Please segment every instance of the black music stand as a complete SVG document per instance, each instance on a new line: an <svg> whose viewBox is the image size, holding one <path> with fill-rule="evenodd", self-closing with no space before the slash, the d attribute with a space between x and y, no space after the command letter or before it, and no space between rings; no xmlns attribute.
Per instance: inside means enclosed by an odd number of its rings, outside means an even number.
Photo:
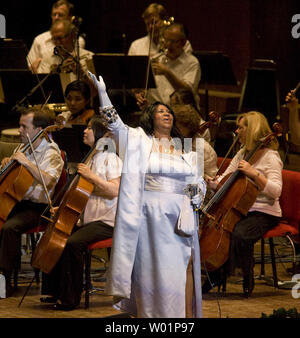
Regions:
<svg viewBox="0 0 300 338"><path fill-rule="evenodd" d="M51 94L48 103L64 103L64 97L59 74L33 74L28 70L17 70L0 70L0 77L2 85L4 97L4 101L8 106L10 110L18 109L19 106L25 105L25 106L44 103L46 98ZM40 87L39 83L43 83Z"/></svg>
<svg viewBox="0 0 300 338"><path fill-rule="evenodd" d="M28 67L26 59L27 53L27 48L25 44L22 40L4 39L0 39L0 71L4 70L8 71L9 70L15 71L16 70L28 70Z"/></svg>
<svg viewBox="0 0 300 338"><path fill-rule="evenodd" d="M261 60L265 62L256 62L257 66L248 68L246 74L244 82L238 110L242 112L253 110L259 111L265 115L271 125L275 122L280 119L280 111L279 88L277 77L276 66L275 62L272 60Z"/></svg>
<svg viewBox="0 0 300 338"><path fill-rule="evenodd" d="M208 87L210 85L232 85L236 86L237 84L232 68L231 62L228 56L219 51L194 51L193 53L197 58L200 64L201 70L201 77L200 84L203 84L205 89L205 118L208 119L208 102L209 98Z"/></svg>
<svg viewBox="0 0 300 338"><path fill-rule="evenodd" d="M66 127L60 130L52 132L53 140L57 143L59 147L65 151L67 155L67 159L68 163L77 163L81 162L90 149L91 148L83 143L83 132L86 128L86 125L80 125L74 124L69 127Z"/></svg>
<svg viewBox="0 0 300 338"><path fill-rule="evenodd" d="M94 69L97 76L101 75L103 78L106 85L107 89L124 89L145 88L146 80L146 74L148 62L148 56L137 56L121 54L102 54L100 53L93 56ZM150 67L148 86L148 88L156 88L154 78Z"/></svg>
<svg viewBox="0 0 300 338"><path fill-rule="evenodd" d="M136 103L136 100L132 93L131 89L140 88L145 89L146 85L146 77L148 62L148 56L137 56L121 54L95 54L93 57L94 71L98 77L100 75L103 77L107 90L112 102L125 122L130 124L129 118L130 114L140 110ZM154 88L156 87L151 67L150 67L148 83L148 88Z"/></svg>

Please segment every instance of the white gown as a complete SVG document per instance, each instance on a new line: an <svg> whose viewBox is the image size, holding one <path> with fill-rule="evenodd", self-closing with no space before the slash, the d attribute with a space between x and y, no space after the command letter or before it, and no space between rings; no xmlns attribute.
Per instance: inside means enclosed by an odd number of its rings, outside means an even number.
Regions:
<svg viewBox="0 0 300 338"><path fill-rule="evenodd" d="M113 244L106 290L108 294L115 296L115 307L139 317L158 318L184 318L186 314L185 304L186 272L189 261L193 255L193 269L195 286L194 317L202 317L201 272L197 221L193 227L192 236L182 236L177 231L178 219L183 206L184 196L183 188L190 182L197 183L204 195L206 188L202 176L195 174L198 170L192 165L196 159L196 153L185 154L181 156L151 152L152 138L148 136L139 128L133 130L129 127L129 135L127 140L131 139L133 143L141 137L145 141L128 146L141 159L140 168L146 161L144 173L132 173L128 172L122 175L120 188L119 201L113 240ZM160 173L155 170L160 162ZM115 123L120 124L120 120ZM125 156L129 157L128 152Z"/></svg>

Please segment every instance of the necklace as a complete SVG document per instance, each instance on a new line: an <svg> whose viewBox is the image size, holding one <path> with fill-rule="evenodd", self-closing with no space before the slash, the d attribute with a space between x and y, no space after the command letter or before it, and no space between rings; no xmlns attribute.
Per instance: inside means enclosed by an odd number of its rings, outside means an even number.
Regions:
<svg viewBox="0 0 300 338"><path fill-rule="evenodd" d="M173 139L163 138L160 139L153 136L153 151L154 151L167 154L174 154L175 151L175 147Z"/></svg>

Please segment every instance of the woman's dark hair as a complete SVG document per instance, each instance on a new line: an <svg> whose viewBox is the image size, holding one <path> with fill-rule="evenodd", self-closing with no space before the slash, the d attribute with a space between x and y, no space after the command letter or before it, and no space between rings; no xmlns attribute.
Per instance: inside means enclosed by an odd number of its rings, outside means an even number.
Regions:
<svg viewBox="0 0 300 338"><path fill-rule="evenodd" d="M90 120L89 122L93 131L95 140L95 144L107 131L107 130L105 126L103 124L100 116L93 116Z"/></svg>
<svg viewBox="0 0 300 338"><path fill-rule="evenodd" d="M140 127L142 127L146 134L151 135L154 133L154 116L157 111L158 105L162 105L168 108L173 117L173 126L171 130L171 137L177 137L181 138L181 136L177 129L175 125L176 121L176 118L174 113L169 106L165 104L158 101L154 103L147 106L144 110L139 123Z"/></svg>
<svg viewBox="0 0 300 338"><path fill-rule="evenodd" d="M77 91L81 92L81 93L85 99L85 100L89 101L91 97L91 92L89 84L86 82L81 80L77 80L68 84L65 90L64 96L67 97L68 93L72 91Z"/></svg>

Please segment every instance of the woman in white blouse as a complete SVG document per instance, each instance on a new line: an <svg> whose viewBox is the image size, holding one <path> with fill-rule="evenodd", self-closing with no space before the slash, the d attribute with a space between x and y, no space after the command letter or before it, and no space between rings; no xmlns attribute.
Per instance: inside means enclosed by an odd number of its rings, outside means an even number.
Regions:
<svg viewBox="0 0 300 338"><path fill-rule="evenodd" d="M75 309L80 303L81 295L83 288L83 267L84 263L83 259L84 253L89 244L112 237L117 204L120 179L122 168L122 162L113 150L113 141L109 138L105 138L106 128L103 126L99 116L94 116L90 121L84 131L83 142L91 147L95 145L97 151L89 163L79 163L77 173L94 185L94 189L86 205L80 222L68 239L62 255L60 259L50 274L43 274L42 294L52 296L40 298L42 303L54 303L54 309L69 311Z"/></svg>
<svg viewBox="0 0 300 338"><path fill-rule="evenodd" d="M211 188L215 189L224 176L237 170L241 171L257 185L259 191L256 200L246 216L242 217L240 221L236 224L232 233L229 260L226 264L226 272L233 273L235 267L241 268L243 275L243 292L246 297L250 296L254 287L254 279L253 275L254 261L253 254L255 242L259 240L268 230L276 226L281 215L281 208L279 203L282 187L282 171L283 165L278 152L278 143L277 139L273 139L268 145L262 147L252 156L248 162L244 160L245 156L254 148L261 138L272 132L264 115L255 111L250 112L239 115L237 119L237 132L242 147L234 157L223 175L214 179L209 179L208 183ZM206 293L213 287L224 283L224 280L220 280L220 269L211 274L202 287L202 292Z"/></svg>

